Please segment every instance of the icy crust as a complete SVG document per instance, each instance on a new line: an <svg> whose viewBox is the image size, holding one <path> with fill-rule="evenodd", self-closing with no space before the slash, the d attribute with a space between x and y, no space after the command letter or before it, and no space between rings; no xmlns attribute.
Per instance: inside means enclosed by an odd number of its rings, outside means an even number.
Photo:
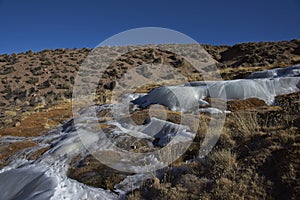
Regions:
<svg viewBox="0 0 300 200"><path fill-rule="evenodd" d="M152 104L159 104L167 107L172 110L185 112L194 111L200 106L198 100L203 99L208 95L208 91L206 86L202 87L182 86L164 86L159 88L158 88L151 91L146 95L136 99L131 102L138 105L142 108L145 108Z"/></svg>
<svg viewBox="0 0 300 200"><path fill-rule="evenodd" d="M166 166L166 160L161 158L158 154L158 152L152 154L151 150L156 151L156 148L162 148L169 144L172 145L184 144L191 142L195 136L190 130L188 126L181 125L165 121L154 117L150 117L145 124L140 126L134 125L127 121L108 120L104 122L101 117L96 119L90 118L88 125L84 123L88 118L88 117L94 109L92 108L81 113L80 119L76 120L76 126L77 132L84 146L95 156L101 160L101 162L115 169L125 171L139 173L143 171L150 171L153 169L158 169ZM141 144L142 142L149 153L128 153L137 144ZM96 128L104 124L105 128L101 131L91 128L94 127ZM109 159L100 155L109 153L110 157ZM73 143L69 146L73 151ZM145 160L150 164L145 166ZM99 111L102 106L95 109ZM108 108L113 109L113 105ZM60 151L58 148L56 152Z"/></svg>
<svg viewBox="0 0 300 200"><path fill-rule="evenodd" d="M261 79L243 79L237 80L216 82L208 88L210 94L214 94L207 97L220 98L226 97L226 100L232 100L239 99L241 100L251 98L257 98L263 100L270 105L273 103L275 96L291 93L299 91L299 86L300 77L286 77L282 78L277 78L267 79L269 78ZM225 91L225 95L223 94Z"/></svg>
<svg viewBox="0 0 300 200"><path fill-rule="evenodd" d="M256 72L251 73L250 75L245 78L250 79L267 78L290 77L299 77L300 75L300 64L297 65L284 68L277 68L269 70L262 71Z"/></svg>
<svg viewBox="0 0 300 200"><path fill-rule="evenodd" d="M167 145L168 143L172 141L172 144L184 142L188 142L192 141L195 136L194 133L190 132L189 127L182 125L180 125L153 117L149 118L146 124L142 126L132 126L134 125L123 123L116 126L123 129L121 130L136 137L149 139L151 140L155 139L157 140L156 145L163 147Z"/></svg>
<svg viewBox="0 0 300 200"><path fill-rule="evenodd" d="M111 200L118 199L118 196L110 191L107 191L103 189L99 188L94 188L78 182L75 180L71 179L67 177L68 164L65 163L60 161L56 161L50 166L46 172L47 175L51 177L56 179L58 183L56 187L55 186L55 191L51 199L54 200L61 199L80 200L82 199L87 200L91 199L92 200L96 200L100 199L107 200Z"/></svg>
<svg viewBox="0 0 300 200"><path fill-rule="evenodd" d="M42 167L30 168L19 168L6 171L0 174L0 191L1 191L0 195L0 199L12 199L33 200L50 199L53 195L55 191L57 184L57 179L49 177L45 174L45 170Z"/></svg>
<svg viewBox="0 0 300 200"><path fill-rule="evenodd" d="M80 155L85 156L89 154L86 148L95 148L107 150L116 150L107 144L107 142L103 142L105 135L97 131L93 131L91 127L99 125L99 120L106 125L112 125L110 132L111 139L115 144L128 141L134 143L130 138L131 136L143 139L148 140L150 144L163 147L170 142L174 143L187 142L193 139L194 135L188 130L188 127L180 125L154 118L150 118L144 126L133 126L123 122L109 121L105 121L100 117L90 116L93 111L100 111L113 108L113 105L102 105L87 108L81 111L81 116L75 125L73 119L66 122L61 126L51 131L43 138L40 136L33 139L39 142L43 146L52 138L50 146L52 147L35 161L21 160L17 160L0 171L0 187L1 191L5 191L0 194L0 199L70 199L74 200L91 199L119 199L118 195L112 192L99 188L90 187L67 177L67 172L70 162L75 156ZM138 188L143 181L152 177L141 174L138 174L128 178L116 185L116 191L121 195L126 193L133 185L127 181L134 178L135 182L134 188ZM135 162L144 164L146 158L154 165L159 166L163 164L154 157L149 156ZM33 147L26 150L29 155L37 149ZM15 138L0 138L0 140L14 141ZM129 166L138 168L140 166L132 166L132 162L128 160ZM123 168L127 168L124 164ZM152 142L156 140L155 144Z"/></svg>
<svg viewBox="0 0 300 200"><path fill-rule="evenodd" d="M41 200L48 200L50 199L55 200L59 199L78 200L86 200L90 199L94 200L101 199L108 199L106 200L118 199L116 194L109 191L106 191L100 188L93 188L68 178L66 174L68 166L64 161L60 160L54 161L49 157L33 164L28 162L15 169L6 170L0 174L0 191L1 189L0 199Z"/></svg>
<svg viewBox="0 0 300 200"><path fill-rule="evenodd" d="M259 72L255 72L249 75L247 79L243 79L224 81L205 81L187 83L183 86L165 86L152 90L146 95L132 101L133 103L138 105L142 108L145 108L153 104L158 104L166 106L170 109L184 112L189 111L193 111L201 105L206 105L204 98L208 97L229 100L253 98L257 98L263 100L270 105L273 103L275 97L279 95L292 93L300 90L300 65L296 65L288 68L281 68Z"/></svg>
<svg viewBox="0 0 300 200"><path fill-rule="evenodd" d="M118 199L118 195L110 191L99 188L94 188L67 177L67 173L71 159L75 156L82 154L83 156L88 154L81 141L71 120L57 128L52 130L43 138L40 136L32 139L39 142L41 146L45 146L47 142L51 139L50 149L37 159L34 161L27 160L16 157L14 161L0 171L0 199L11 199L30 200L34 199L41 200L47 200L51 199L55 200L59 199L76 200L89 200L108 199L106 200ZM25 150L29 154L36 151L36 147L33 147ZM11 141L11 138L0 138L2 142Z"/></svg>

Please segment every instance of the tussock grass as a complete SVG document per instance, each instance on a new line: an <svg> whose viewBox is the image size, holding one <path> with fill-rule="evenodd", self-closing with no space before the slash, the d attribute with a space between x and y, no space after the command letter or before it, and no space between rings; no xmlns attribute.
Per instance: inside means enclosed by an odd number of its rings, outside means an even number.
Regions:
<svg viewBox="0 0 300 200"><path fill-rule="evenodd" d="M237 162L236 154L230 151L231 150L226 150L222 149L222 150L213 151L206 157L202 160L200 161L199 165L195 168L193 172L197 175L201 177L204 177L215 180L220 178L221 177L232 177L234 174L236 170L238 165Z"/></svg>
<svg viewBox="0 0 300 200"><path fill-rule="evenodd" d="M232 131L233 136L237 137L241 137L246 138L250 136L259 131L260 127L258 123L257 115L258 114L254 112L238 111L239 112L234 112L232 115L235 125L235 127L234 127L236 131Z"/></svg>

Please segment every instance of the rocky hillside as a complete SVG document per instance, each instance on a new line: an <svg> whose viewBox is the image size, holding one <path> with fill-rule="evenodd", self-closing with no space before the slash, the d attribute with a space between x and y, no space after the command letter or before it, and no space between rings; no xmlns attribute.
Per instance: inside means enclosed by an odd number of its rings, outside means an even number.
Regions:
<svg viewBox="0 0 300 200"><path fill-rule="evenodd" d="M166 169L160 177L153 175L153 179L145 181L141 188L133 190L127 194L126 198L131 199L199 199L235 199L239 198L262 199L298 199L300 192L300 134L300 92L276 96L273 105L267 105L264 101L254 98L243 100L231 100L227 102L227 110L232 112L227 114L225 124L220 138L215 148L207 157L196 163L187 163L188 160L196 157L204 136L202 130L198 131L193 143L185 154ZM0 55L0 139L6 136L18 136L24 138L19 141L9 140L0 140L0 169L9 164L14 159L14 155L18 154L29 160L34 160L51 148L50 143L29 154L22 150L38 147L39 143L33 138L47 134L52 135L48 131L61 124L72 117L71 100L74 82L80 66L92 49L62 49L6 55ZM300 39L291 41L248 43L239 44L232 46L220 46L202 45L215 60L216 65L223 79L236 79L243 78L252 72L276 68L282 68L300 63ZM145 49L123 55L109 66L105 74L99 82L98 95L98 103L104 103L109 93L115 86L115 81L130 68L146 63L160 63L169 64L185 75L189 81L203 80L201 76L186 62L180 57L171 52L145 48ZM106 189L113 191L116 184L123 180L128 174L120 173L105 166L89 155L83 158L78 155L72 159L68 172L69 177L85 184ZM139 124L143 124L148 117L148 109L132 113L132 118ZM168 121L179 123L180 116L178 112L168 111ZM204 127L211 116L202 112L200 116ZM72 120L61 127L72 130ZM140 90L147 91L159 85L151 85Z"/></svg>
<svg viewBox="0 0 300 200"><path fill-rule="evenodd" d="M22 107L23 105L36 106L39 104L51 104L55 101L71 97L73 84L78 70L81 64L87 56L91 49L83 49L67 49L45 50L38 52L29 51L24 53L7 55L0 55L0 77L1 81L0 90L0 99L1 109L8 109L12 106L17 107ZM253 71L269 68L282 67L295 64L300 62L300 40L291 40L293 41L273 42L247 43L239 44L232 46L217 46L203 45L207 51L215 59L220 72L224 79L228 79L241 78L245 75ZM145 63L158 62L160 57L168 58L165 62L171 64L182 65L178 67L185 67L176 56L171 53L158 53L156 58L151 58L151 52L144 51L140 53L140 57L133 57L130 54L119 60L117 66L130 66Z"/></svg>

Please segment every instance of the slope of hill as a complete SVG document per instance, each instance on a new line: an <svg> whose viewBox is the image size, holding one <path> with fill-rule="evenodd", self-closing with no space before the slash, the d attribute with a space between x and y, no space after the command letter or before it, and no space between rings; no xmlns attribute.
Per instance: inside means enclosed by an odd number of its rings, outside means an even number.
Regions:
<svg viewBox="0 0 300 200"><path fill-rule="evenodd" d="M34 166L34 174L41 175L41 180L50 181L52 186L48 190L42 187L46 196L52 195L56 187L60 187L60 192L55 193L56 197L62 197L65 192L64 184L72 191L78 191L78 198L85 195L84 190L92 194L104 195L109 199L114 199L117 195L125 195L129 199L179 199L234 199L238 198L271 199L298 199L300 192L300 142L299 138L300 118L300 97L297 66L293 68L286 68L300 63L300 40L251 43L238 44L233 46L217 46L203 45L207 52L211 54L223 79L228 80L245 78L244 83L252 79L265 78L271 81L282 76L293 78L293 91L275 94L270 102L254 95L243 96L247 98L215 99L207 95L201 99L199 128L191 145L181 157L164 169L152 174L146 174L142 180L139 174L125 173L114 170L102 164L83 149L74 128L71 99L75 80L80 66L91 51L90 49L68 49L46 50L36 53L29 51L25 53L8 55L0 55L0 121L0 170L8 171L0 174L0 179L11 174L5 167L12 168L20 166L25 173L31 174L24 166L33 164L38 166L52 163L47 176L56 177L59 182L51 181L44 176L44 172ZM179 56L171 52L147 48L141 50L127 53L108 66L105 74L99 82L97 105L105 104L115 86L115 81L130 69L145 63L162 63L170 65L185 75L188 81L202 81L203 77ZM207 107L213 101L227 102L226 120L219 139L213 150L204 158L198 158L199 146L203 141L208 122L214 119L214 113ZM149 146L146 139L135 143L134 149L122 135L119 143L130 151L136 152L159 148L165 144L168 135L156 136L153 142L154 146ZM148 102L139 110L135 110L123 119L126 123L129 116L138 124L149 123L149 106L156 97L150 99L145 96L135 102ZM101 120L100 127L115 134L115 124L109 124L110 115L107 107L100 107L98 116ZM180 122L181 113L167 108L169 104L162 104L167 111L168 130ZM147 92L161 85L149 85L139 89L139 92ZM151 121L155 124L162 118L155 109L151 109L156 119ZM165 89L152 90L152 94L159 94L166 98ZM283 70L263 71L275 68L283 68ZM9 186L0 184L0 188ZM25 189L30 194L30 188ZM93 190L90 186L98 188ZM195 118L191 118L191 124ZM66 158L64 152L68 152Z"/></svg>

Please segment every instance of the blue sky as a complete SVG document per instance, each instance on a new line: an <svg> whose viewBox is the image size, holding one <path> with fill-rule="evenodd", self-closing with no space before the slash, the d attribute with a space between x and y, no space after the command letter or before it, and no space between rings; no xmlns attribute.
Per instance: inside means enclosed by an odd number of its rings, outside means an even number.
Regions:
<svg viewBox="0 0 300 200"><path fill-rule="evenodd" d="M233 44L254 41L268 41L289 40L300 37L300 0L253 0L249 1L237 0L212 0L208 1L195 0L191 1L187 0L178 1L156 0L84 0L80 1L72 0L0 0L0 18L1 22L0 37L0 54L26 51L31 49L37 51L44 49L94 47L109 37L126 30L141 27L162 27L172 29L184 33L199 43L214 44Z"/></svg>

